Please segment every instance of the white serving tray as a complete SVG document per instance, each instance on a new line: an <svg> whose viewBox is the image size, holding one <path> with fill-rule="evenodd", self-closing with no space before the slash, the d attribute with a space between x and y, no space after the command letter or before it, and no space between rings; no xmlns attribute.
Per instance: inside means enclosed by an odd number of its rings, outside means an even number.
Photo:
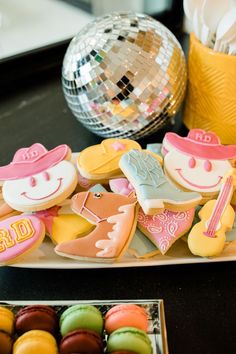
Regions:
<svg viewBox="0 0 236 354"><path fill-rule="evenodd" d="M29 255L24 258L19 262L11 265L13 267L26 268L69 269L84 269L107 268L139 267L148 266L156 266L169 265L182 264L205 263L235 261L236 259L236 241L233 241L226 245L224 250L219 257L205 258L197 257L191 254L186 243L182 240L178 240L171 248L165 256L159 254L147 259L142 259L136 258L127 252L120 260L114 263L102 263L78 261L71 259L58 256L54 251L54 246L50 240L46 236L46 238L40 247Z"/></svg>

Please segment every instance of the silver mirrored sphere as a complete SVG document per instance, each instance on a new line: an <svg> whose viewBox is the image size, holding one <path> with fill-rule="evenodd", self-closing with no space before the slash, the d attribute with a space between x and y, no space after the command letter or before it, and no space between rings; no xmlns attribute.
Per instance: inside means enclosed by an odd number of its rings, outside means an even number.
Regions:
<svg viewBox="0 0 236 354"><path fill-rule="evenodd" d="M129 13L113 13L97 18L82 29L72 40L69 45L64 58L62 72L62 81L63 91L67 102L72 112L81 123L92 132L104 137L117 137L138 139L151 134L163 127L177 112L183 100L186 87L186 67L184 54L178 41L172 33L161 23L146 15L127 12Z"/></svg>

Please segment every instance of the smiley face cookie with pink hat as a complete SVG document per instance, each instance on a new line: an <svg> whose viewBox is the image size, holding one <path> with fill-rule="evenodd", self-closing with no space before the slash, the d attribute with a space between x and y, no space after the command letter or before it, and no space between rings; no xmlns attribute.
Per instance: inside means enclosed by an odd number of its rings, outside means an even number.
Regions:
<svg viewBox="0 0 236 354"><path fill-rule="evenodd" d="M165 172L172 181L179 187L184 190L199 192L202 196L202 204L211 199L219 193L222 178L232 167L232 163L236 158L236 145L229 145L225 146L221 144L220 140L214 132L206 132L200 129L191 129L186 137L182 137L174 133L170 132L166 134L163 143L163 151L165 151L164 166Z"/></svg>
<svg viewBox="0 0 236 354"><path fill-rule="evenodd" d="M77 173L73 164L69 161L71 153L70 148L64 144L58 146L51 150L47 150L42 144L36 143L27 148L20 148L15 154L11 163L5 166L0 166L0 180L4 180L3 187L3 195L5 202L14 209L22 212L44 210L62 202L75 190L77 183Z"/></svg>

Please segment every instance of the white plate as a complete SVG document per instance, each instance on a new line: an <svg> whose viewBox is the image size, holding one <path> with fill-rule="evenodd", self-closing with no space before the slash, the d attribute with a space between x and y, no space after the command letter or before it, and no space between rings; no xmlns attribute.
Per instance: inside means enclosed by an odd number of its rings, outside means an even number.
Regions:
<svg viewBox="0 0 236 354"><path fill-rule="evenodd" d="M14 267L25 268L72 269L83 269L106 268L112 268L135 267L170 265L181 264L204 263L234 261L236 260L236 240L226 245L224 250L220 256L211 258L204 258L193 256L190 252L185 242L181 240L177 241L172 247L168 253L166 256L158 255L148 259L138 259L126 253L121 260L114 263L109 263L81 262L67 258L59 257L54 251L54 246L48 238L47 238L38 249L27 256L20 262L10 266Z"/></svg>

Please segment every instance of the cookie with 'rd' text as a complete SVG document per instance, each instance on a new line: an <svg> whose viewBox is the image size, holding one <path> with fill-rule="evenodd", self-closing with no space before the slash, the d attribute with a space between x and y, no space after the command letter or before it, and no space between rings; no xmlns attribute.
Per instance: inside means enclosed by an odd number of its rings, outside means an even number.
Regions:
<svg viewBox="0 0 236 354"><path fill-rule="evenodd" d="M44 210L60 203L66 199L75 190L77 183L77 172L73 164L69 161L71 153L70 149L66 144L60 145L53 149L48 151L42 144L36 143L28 148L20 148L15 154L12 161L8 165L0 167L0 180L4 181L2 189L3 197L7 204L14 209L22 212Z"/></svg>

